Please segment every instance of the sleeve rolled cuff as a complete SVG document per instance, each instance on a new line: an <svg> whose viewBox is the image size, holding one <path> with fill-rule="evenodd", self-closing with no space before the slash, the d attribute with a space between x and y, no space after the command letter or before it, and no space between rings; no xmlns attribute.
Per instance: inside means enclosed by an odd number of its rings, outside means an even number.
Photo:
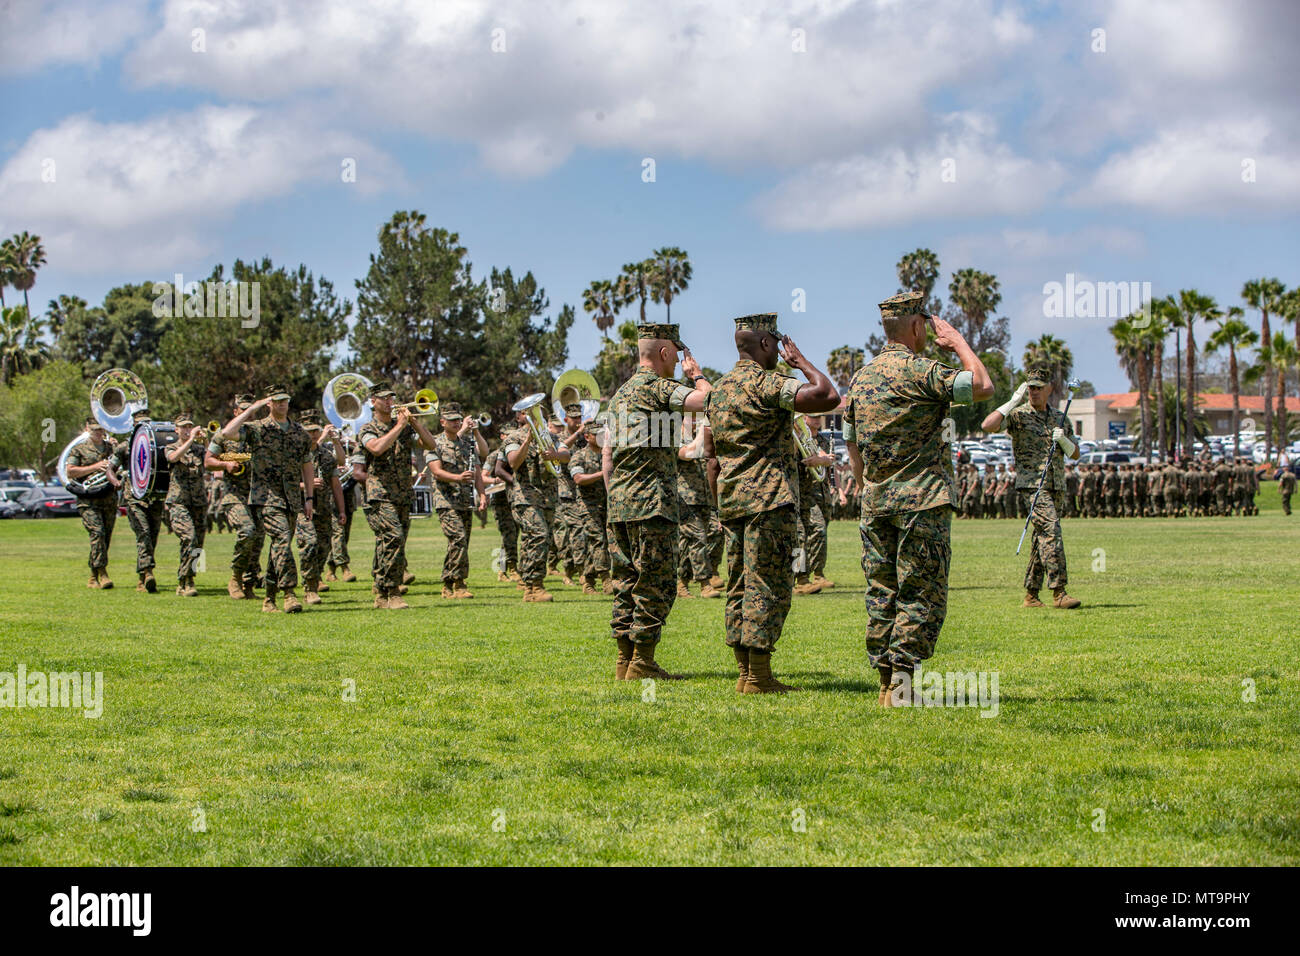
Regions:
<svg viewBox="0 0 1300 956"><path fill-rule="evenodd" d="M968 370L961 370L956 376L953 383L953 404L968 405L973 403L973 373Z"/></svg>
<svg viewBox="0 0 1300 956"><path fill-rule="evenodd" d="M845 442L849 444L854 443L856 439L855 430L853 425L851 422L845 421L842 427L842 436Z"/></svg>
<svg viewBox="0 0 1300 956"><path fill-rule="evenodd" d="M783 384L779 396L779 403L782 408L790 411L794 410L795 399L801 383L792 377L786 380Z"/></svg>
<svg viewBox="0 0 1300 956"><path fill-rule="evenodd" d="M220 455L222 452L222 446L216 441L211 441L207 447L207 451L214 456Z"/></svg>
<svg viewBox="0 0 1300 956"><path fill-rule="evenodd" d="M694 390L683 385L678 385L671 394L669 398L669 404L670 410L680 412L684 410L684 403L687 398Z"/></svg>
<svg viewBox="0 0 1300 956"><path fill-rule="evenodd" d="M522 446L517 442L512 442L503 446L501 450L503 457L518 449Z"/></svg>

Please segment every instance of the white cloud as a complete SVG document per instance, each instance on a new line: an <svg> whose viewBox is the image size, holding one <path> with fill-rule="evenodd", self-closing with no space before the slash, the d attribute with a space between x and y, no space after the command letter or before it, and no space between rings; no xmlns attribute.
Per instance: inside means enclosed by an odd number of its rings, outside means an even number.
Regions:
<svg viewBox="0 0 1300 956"><path fill-rule="evenodd" d="M109 267L121 270L164 267L212 251L213 225L230 220L242 206L276 198L304 185L338 189L342 198L351 190L370 192L401 181L390 160L354 135L321 128L306 114L268 116L263 109L245 106L209 107L127 123L101 123L86 115L70 116L54 127L35 131L0 170L0 233L24 227L45 237L49 253L74 271L90 272ZM357 159L358 171L355 184L341 181L343 158ZM52 168L53 182L44 180Z"/></svg>
<svg viewBox="0 0 1300 956"><path fill-rule="evenodd" d="M148 0L128 0L110 5L100 0L11 0L0 5L0 74L28 73L50 65L72 64L94 66L103 58L120 52L130 40L145 33L153 21L148 18Z"/></svg>
<svg viewBox="0 0 1300 956"><path fill-rule="evenodd" d="M831 162L818 163L795 174L759 198L756 207L761 218L772 228L795 230L880 227L921 220L988 215L1022 215L1037 210L1061 184L1065 173L1057 162L1030 159L997 142L991 120L973 113L948 117L943 130L928 143L913 150L896 147Z"/></svg>

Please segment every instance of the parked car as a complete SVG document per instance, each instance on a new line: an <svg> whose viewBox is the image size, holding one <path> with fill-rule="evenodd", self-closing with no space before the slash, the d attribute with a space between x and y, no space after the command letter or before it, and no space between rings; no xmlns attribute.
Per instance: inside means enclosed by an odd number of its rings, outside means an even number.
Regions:
<svg viewBox="0 0 1300 956"><path fill-rule="evenodd" d="M77 513L75 496L60 487L42 487L30 489L19 500L23 515L32 518L63 517L76 517Z"/></svg>
<svg viewBox="0 0 1300 956"><path fill-rule="evenodd" d="M1127 452L1113 450L1109 451L1094 451L1081 456L1080 462L1087 464L1112 464L1129 463L1134 457Z"/></svg>

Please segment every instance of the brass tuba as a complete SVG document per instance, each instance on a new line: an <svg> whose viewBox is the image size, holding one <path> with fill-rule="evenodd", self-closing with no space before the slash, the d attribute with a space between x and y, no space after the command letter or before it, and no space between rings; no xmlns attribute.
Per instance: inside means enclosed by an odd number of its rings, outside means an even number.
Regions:
<svg viewBox="0 0 1300 956"><path fill-rule="evenodd" d="M525 412L531 430L540 450L558 451L558 443L549 430L540 407L546 397L545 393L536 393L526 397L513 405L512 410L516 412ZM560 474L560 467L556 461L542 459L552 475L558 478Z"/></svg>
<svg viewBox="0 0 1300 956"><path fill-rule="evenodd" d="M793 429L794 437L801 453L801 458L808 458L821 454L821 448L816 444L804 414L795 414L793 421ZM816 465L808 467L815 481L821 482L826 479L826 470L824 466Z"/></svg>
<svg viewBox="0 0 1300 956"><path fill-rule="evenodd" d="M576 402L582 405L582 419L584 423L593 420L600 411L600 388L593 376L584 369L575 368L562 373L555 381L552 392L553 408L557 417L562 420L565 416L564 406Z"/></svg>
<svg viewBox="0 0 1300 956"><path fill-rule="evenodd" d="M133 430L133 417L136 412L148 409L147 392L141 380L133 373L128 370L117 368L106 371L95 380L90 391L90 403L93 416L111 434L127 434Z"/></svg>
<svg viewBox="0 0 1300 956"><path fill-rule="evenodd" d="M323 409L327 419L341 434L350 426L355 434L370 421L373 413L368 400L368 394L372 383L365 377L357 373L346 372L336 376L327 383L322 398Z"/></svg>

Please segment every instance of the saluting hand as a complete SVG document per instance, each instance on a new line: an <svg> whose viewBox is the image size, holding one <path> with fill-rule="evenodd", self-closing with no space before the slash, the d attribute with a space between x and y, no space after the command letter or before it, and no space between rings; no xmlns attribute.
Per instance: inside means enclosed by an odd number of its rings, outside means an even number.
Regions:
<svg viewBox="0 0 1300 956"><path fill-rule="evenodd" d="M965 344L964 338L950 323L937 316L930 316L930 325L935 334L935 344L949 351L954 351L960 346Z"/></svg>
<svg viewBox="0 0 1300 956"><path fill-rule="evenodd" d="M688 348L683 350L682 368L685 375L691 379L701 375L701 369L697 361L690 352Z"/></svg>
<svg viewBox="0 0 1300 956"><path fill-rule="evenodd" d="M783 335L778 346L778 353L791 367L802 370L808 362L789 335Z"/></svg>

